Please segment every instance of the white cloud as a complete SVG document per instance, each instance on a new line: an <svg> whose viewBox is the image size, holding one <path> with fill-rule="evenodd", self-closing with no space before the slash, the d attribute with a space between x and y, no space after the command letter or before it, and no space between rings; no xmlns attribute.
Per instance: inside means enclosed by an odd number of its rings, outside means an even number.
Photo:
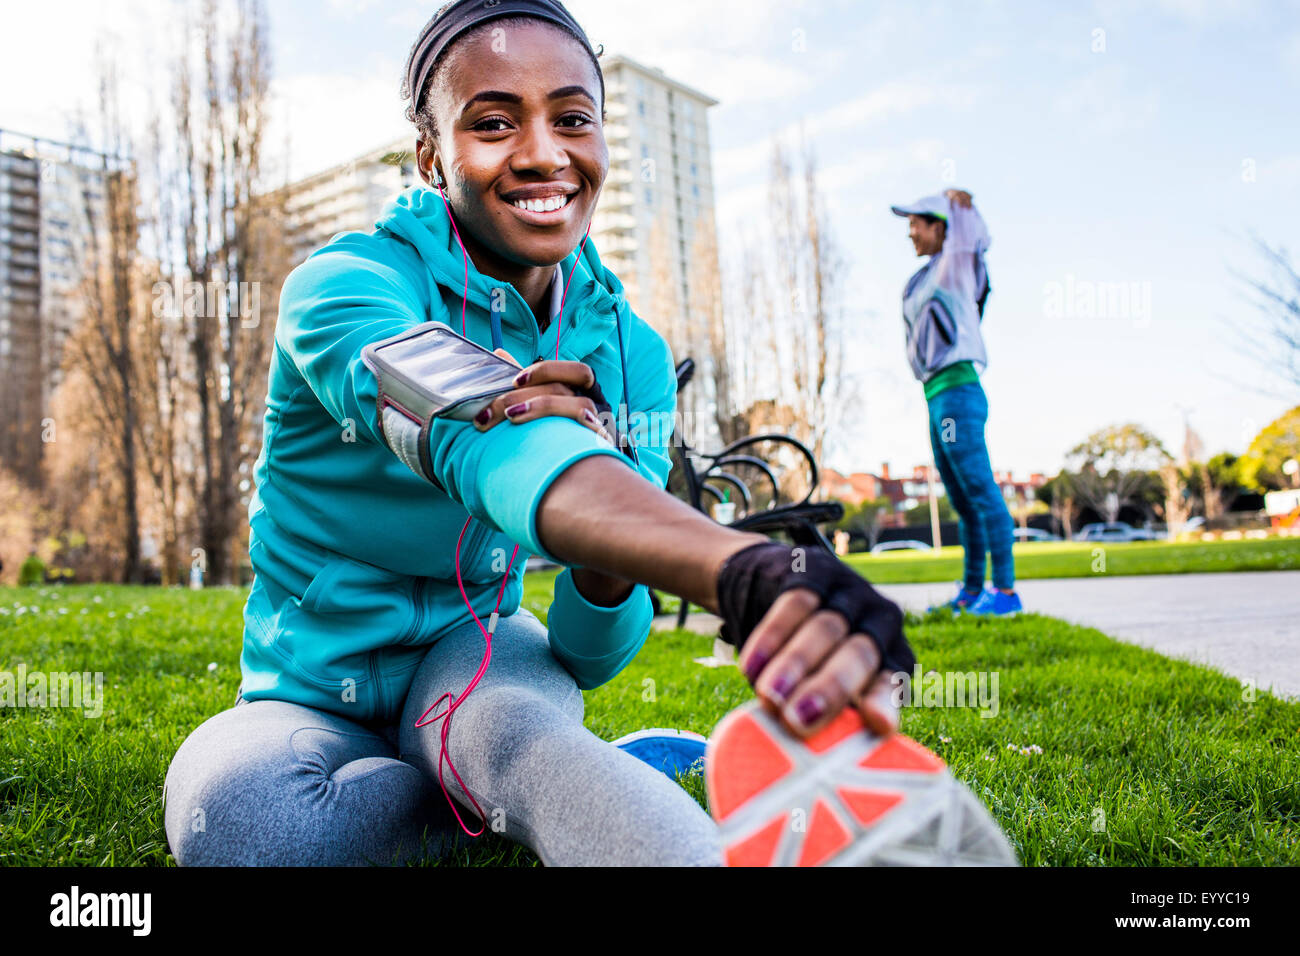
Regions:
<svg viewBox="0 0 1300 956"><path fill-rule="evenodd" d="M0 33L0 57L8 81L0 85L0 127L52 139L65 140L70 134L71 120L78 111L93 112L98 96L95 77L96 50L101 48L117 62L121 79L121 107L128 123L142 122L148 100L158 95L159 79L166 66L175 22L172 5L148 0L124 0L110 5L90 0L64 0L58 3L8 4L4 12L4 29Z"/></svg>
<svg viewBox="0 0 1300 956"><path fill-rule="evenodd" d="M969 108L978 97L973 87L895 81L870 90L854 98L807 115L746 144L713 149L715 181L723 185L753 176L766 170L772 138L785 143L798 143L802 135L812 141L837 142L837 152L844 148L843 135L860 131L894 116L903 115L930 105L941 104L949 108ZM900 150L909 160L926 162L937 169L941 146L939 139L912 142ZM901 152L876 150L855 153L855 162L879 161L886 152Z"/></svg>
<svg viewBox="0 0 1300 956"><path fill-rule="evenodd" d="M1075 121L1080 132L1095 136L1110 135L1144 127L1154 119L1160 108L1160 92L1153 88L1142 90L1134 89L1124 67L1111 65L1100 65L1067 85L1052 101L1052 111Z"/></svg>
<svg viewBox="0 0 1300 956"><path fill-rule="evenodd" d="M396 138L413 133L403 116L404 105L398 95L398 84L393 78L400 76L400 65L382 62L363 73L334 72L311 74L298 74L275 81L273 85L273 121L270 138L277 149L289 137L290 177L295 179L355 158Z"/></svg>

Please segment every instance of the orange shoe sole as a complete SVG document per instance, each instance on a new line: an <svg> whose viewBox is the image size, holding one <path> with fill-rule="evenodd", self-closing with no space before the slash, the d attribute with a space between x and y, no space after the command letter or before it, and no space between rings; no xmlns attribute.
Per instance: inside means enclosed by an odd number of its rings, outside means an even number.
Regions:
<svg viewBox="0 0 1300 956"><path fill-rule="evenodd" d="M857 712L847 709L814 737L802 741L788 732L754 699L731 712L716 726L705 751L705 778L710 811L720 828L725 862L730 866L915 866L942 865L1014 866L1019 863L1004 834L982 803L951 774L942 760L926 748L899 733L883 739L867 732Z"/></svg>

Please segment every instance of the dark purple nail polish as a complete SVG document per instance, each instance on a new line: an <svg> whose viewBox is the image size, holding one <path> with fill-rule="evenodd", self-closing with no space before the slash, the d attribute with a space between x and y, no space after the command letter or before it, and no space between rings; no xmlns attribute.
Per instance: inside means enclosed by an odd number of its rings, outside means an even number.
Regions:
<svg viewBox="0 0 1300 956"><path fill-rule="evenodd" d="M752 682L757 680L761 672L770 659L770 655L760 651L753 653L746 666L746 676Z"/></svg>
<svg viewBox="0 0 1300 956"><path fill-rule="evenodd" d="M527 370L520 372L515 378L513 383L517 386L523 386L529 381L530 374Z"/></svg>
<svg viewBox="0 0 1300 956"><path fill-rule="evenodd" d="M822 717L825 711L825 702L821 696L816 694L811 694L801 699L796 705L795 709L800 721L806 726L814 723Z"/></svg>
<svg viewBox="0 0 1300 956"><path fill-rule="evenodd" d="M784 700L793 689L797 682L796 675L788 671L779 675L775 680L773 684L772 690L775 695Z"/></svg>
<svg viewBox="0 0 1300 956"><path fill-rule="evenodd" d="M522 414L528 410L529 404L528 402L523 402L511 406L505 409L505 415L511 418Z"/></svg>
<svg viewBox="0 0 1300 956"><path fill-rule="evenodd" d="M475 421L479 424L485 424L490 420L492 413L491 407L487 406L475 417Z"/></svg>

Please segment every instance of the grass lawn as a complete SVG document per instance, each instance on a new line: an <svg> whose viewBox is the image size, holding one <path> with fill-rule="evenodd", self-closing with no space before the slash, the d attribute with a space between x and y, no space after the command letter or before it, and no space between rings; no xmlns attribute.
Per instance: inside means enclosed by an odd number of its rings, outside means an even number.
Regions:
<svg viewBox="0 0 1300 956"><path fill-rule="evenodd" d="M1120 543L1084 542L1043 542L1015 544L1016 575L1019 579L1157 574L1300 569L1300 537L1255 540L1204 542L1142 542ZM936 551L898 551L875 555L865 553L849 555L848 563L872 581L882 583L916 583L960 580L962 573L963 550L957 545Z"/></svg>
<svg viewBox="0 0 1300 956"><path fill-rule="evenodd" d="M1300 864L1300 706L1263 694L1247 702L1237 680L1109 639L1097 632L1036 615L1003 622L934 617L910 622L909 633L924 665L942 671L988 670L998 673L999 714L982 720L975 709L908 709L903 730L937 751L992 809L1026 865L1175 865ZM161 785L170 758L191 728L230 704L236 691L243 591L215 589L204 592L101 586L0 591L0 671L102 671L105 675L104 713L98 720L69 709L0 708L0 865L170 865L162 824ZM748 685L735 669L707 670L690 662L711 649L707 637L672 631L654 633L642 654L614 682L587 694L587 726L607 739L644 727L667 725L707 734L723 714L749 697ZM534 863L533 855L498 838L484 839L443 862L477 865ZM526 603L541 615L549 601L549 576L530 575ZM700 780L685 783L702 800Z"/></svg>

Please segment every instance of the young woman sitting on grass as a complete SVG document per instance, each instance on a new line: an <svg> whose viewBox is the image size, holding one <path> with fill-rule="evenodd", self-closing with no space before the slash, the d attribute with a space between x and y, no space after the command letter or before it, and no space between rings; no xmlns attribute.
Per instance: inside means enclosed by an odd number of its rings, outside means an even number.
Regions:
<svg viewBox="0 0 1300 956"><path fill-rule="evenodd" d="M897 726L888 675L914 665L897 608L831 555L802 553L716 524L666 493L669 436L611 435L609 407L671 416L675 408L674 362L663 340L628 308L620 283L584 239L608 170L602 73L587 37L558 2L511 0L492 5L463 0L440 9L412 48L406 83L422 181L390 204L373 232L338 235L290 274L282 293L250 522L254 584L247 600L239 703L196 728L174 757L165 785L167 835L179 864L358 864L395 861L447 847L458 834L439 781L471 828L480 821L531 848L547 864L718 864L725 859L718 826L675 781L584 729L582 691L610 680L638 653L652 623L647 584L721 614L745 672L788 742L818 733L849 712L882 738ZM522 366L515 390L495 400L475 422L433 419L410 466L395 454L379 424L377 378L363 361L362 348L432 319L443 322ZM526 552L562 563L546 625L520 606ZM483 670L485 630L492 630L490 663ZM462 698L447 727L446 697Z"/></svg>

